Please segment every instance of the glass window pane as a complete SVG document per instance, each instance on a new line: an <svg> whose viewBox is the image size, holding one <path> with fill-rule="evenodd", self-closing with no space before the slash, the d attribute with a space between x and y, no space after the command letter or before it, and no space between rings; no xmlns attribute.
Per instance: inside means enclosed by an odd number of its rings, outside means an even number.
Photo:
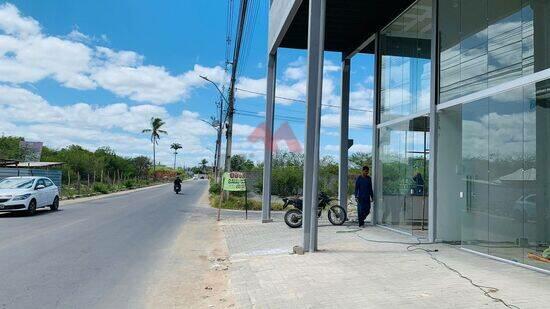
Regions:
<svg viewBox="0 0 550 309"><path fill-rule="evenodd" d="M550 269L550 264L531 259L528 254L534 254L540 256L544 250L550 247L550 194L550 155L550 139L550 129L548 125L550 121L550 98L548 94L550 90L550 80L530 86L524 87L524 144L524 171L523 175L524 181L524 197L515 204L518 209L523 208L524 234L521 245L525 248L525 262L540 268Z"/></svg>
<svg viewBox="0 0 550 309"><path fill-rule="evenodd" d="M550 67L550 0L451 0L440 2L439 18L440 28L440 102L444 102L506 82Z"/></svg>
<svg viewBox="0 0 550 309"><path fill-rule="evenodd" d="M464 207L462 210L462 243L463 247L475 250L481 252L488 253L488 170L488 132L487 128L488 104L486 98L479 101L463 105L462 110L462 161L464 189L463 199L465 199Z"/></svg>
<svg viewBox="0 0 550 309"><path fill-rule="evenodd" d="M432 8L430 0L421 0L408 10L381 32L382 77L381 86L381 122L429 110L431 69L431 46Z"/></svg>
<svg viewBox="0 0 550 309"><path fill-rule="evenodd" d="M550 264L535 260L534 256L541 256L543 251L550 246L550 158L550 143L548 137L550 133L550 80L506 91L484 99L438 111L438 181L437 238L446 241L461 241L463 247L550 270Z"/></svg>
<svg viewBox="0 0 550 309"><path fill-rule="evenodd" d="M523 262L523 251L521 247L524 242L523 231L523 211L522 200L524 195L523 188L524 181L523 150L523 89L521 88L494 96L489 99L489 115L487 120L489 136L489 206L489 240L488 244L489 254L520 262Z"/></svg>

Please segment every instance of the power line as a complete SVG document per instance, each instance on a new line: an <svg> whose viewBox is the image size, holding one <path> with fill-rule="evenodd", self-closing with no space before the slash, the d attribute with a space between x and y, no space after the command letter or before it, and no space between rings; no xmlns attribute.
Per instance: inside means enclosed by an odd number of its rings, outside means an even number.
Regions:
<svg viewBox="0 0 550 309"><path fill-rule="evenodd" d="M236 79L239 59L241 51L241 47L248 6L248 0L241 0L236 38L233 56L231 78L229 88L229 99L227 115L226 148L225 171L231 171L231 159L233 118L234 108ZM218 221L219 219L219 211L218 213Z"/></svg>
<svg viewBox="0 0 550 309"><path fill-rule="evenodd" d="M291 98L279 96L276 96L276 98L283 100L291 101L295 102L306 103L306 101L301 99ZM267 94L263 93L254 91L240 88L236 88L237 91L240 91L259 95L264 96ZM349 110L359 111L366 112L373 112L373 110L364 109L352 108L350 106ZM340 106L323 103L322 106L337 108L340 108Z"/></svg>
<svg viewBox="0 0 550 309"><path fill-rule="evenodd" d="M249 93L265 96L267 95L264 93L253 91L240 88L236 88L236 90ZM275 97L281 99L285 100L299 102L306 103L306 101L301 99L291 98L290 98L278 96Z"/></svg>
<svg viewBox="0 0 550 309"><path fill-rule="evenodd" d="M299 117L287 115L277 115L273 118L280 120L298 123L304 123L305 119L303 117ZM261 115L260 115L256 112L247 110L243 110L239 109L234 113L242 116L258 118L263 119L265 119L265 116ZM353 124L349 126L351 127L349 128L359 129L370 129L371 127L367 125Z"/></svg>
<svg viewBox="0 0 550 309"><path fill-rule="evenodd" d="M246 67L248 63L248 58L250 53L255 31L258 14L260 10L261 4L266 1L260 0L250 0L250 8L247 13L247 21L245 25L245 31L243 41L243 55L241 61L240 59L241 64L239 68L238 73L239 74L246 71Z"/></svg>

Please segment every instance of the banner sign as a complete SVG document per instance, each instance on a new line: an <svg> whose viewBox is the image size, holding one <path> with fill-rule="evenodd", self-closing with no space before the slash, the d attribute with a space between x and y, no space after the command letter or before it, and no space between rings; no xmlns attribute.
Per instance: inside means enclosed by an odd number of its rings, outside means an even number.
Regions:
<svg viewBox="0 0 550 309"><path fill-rule="evenodd" d="M244 173L238 172L227 172L223 174L222 188L226 191L234 191L232 192L241 191L246 191L246 179Z"/></svg>
<svg viewBox="0 0 550 309"><path fill-rule="evenodd" d="M20 150L22 151L23 155L23 160L29 162L36 162L40 161L43 144L42 142L36 142L20 141Z"/></svg>

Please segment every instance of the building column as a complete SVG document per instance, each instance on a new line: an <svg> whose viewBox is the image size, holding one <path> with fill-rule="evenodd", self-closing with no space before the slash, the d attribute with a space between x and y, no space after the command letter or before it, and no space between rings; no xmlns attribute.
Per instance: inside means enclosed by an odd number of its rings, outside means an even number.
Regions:
<svg viewBox="0 0 550 309"><path fill-rule="evenodd" d="M274 116L275 102L276 72L277 54L269 54L268 59L267 87L266 102L266 115L265 136L264 141L265 145L264 150L263 190L262 209L262 223L272 222L271 215L271 184L273 145Z"/></svg>
<svg viewBox="0 0 550 309"><path fill-rule="evenodd" d="M350 85L350 64L351 60L344 58L342 61L342 74L340 118L340 146L339 169L339 179L338 194L340 206L342 206L347 212L348 188L348 158L349 140L348 142L349 134L349 107Z"/></svg>
<svg viewBox="0 0 550 309"><path fill-rule="evenodd" d="M439 95L439 47L438 7L438 0L432 0L432 26L431 49L431 75L430 98L430 116L429 121L430 137L429 160L428 175L429 173L428 190L428 241L433 242L436 238L436 232L437 190L437 166L436 162L437 156L437 134L438 136L437 106Z"/></svg>
<svg viewBox="0 0 550 309"><path fill-rule="evenodd" d="M317 249L317 222L318 186L319 149L320 135L320 126L323 72L324 51L325 23L326 0L310 0L309 5L308 44L308 71L306 116L305 135L305 154L304 169L303 192L303 250L313 252Z"/></svg>
<svg viewBox="0 0 550 309"><path fill-rule="evenodd" d="M372 142L371 149L372 147L371 164L371 178L373 182L374 202L372 214L372 224L375 225L378 223L377 218L378 220L379 207L381 207L381 203L377 203L383 198L378 196L378 189L382 184L382 178L379 177L378 155L379 145L378 130L377 126L379 122L378 119L380 105L381 89L381 65L380 42L380 35L378 31L375 35L374 44L375 44L374 51L374 82L373 86L374 92L373 100L372 133Z"/></svg>
<svg viewBox="0 0 550 309"><path fill-rule="evenodd" d="M536 128L535 157L536 161L535 165L536 173L535 181L536 195L535 202L536 226L534 230L536 239L529 239L530 242L539 243L548 243L550 240L550 220L548 220L548 213L550 210L550 159L547 157L550 150L550 144L549 140L550 132L550 101L545 94L549 91L550 85L548 81L536 83L534 97L536 105L535 128ZM534 67L535 71L541 71L548 67L550 63L548 52L550 29L546 26L550 17L550 7L544 1L531 1L531 6L533 14Z"/></svg>

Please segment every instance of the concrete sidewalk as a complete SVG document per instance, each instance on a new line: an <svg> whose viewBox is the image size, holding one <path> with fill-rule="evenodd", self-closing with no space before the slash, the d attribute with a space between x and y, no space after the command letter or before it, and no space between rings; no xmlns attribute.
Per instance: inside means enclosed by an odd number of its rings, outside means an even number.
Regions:
<svg viewBox="0 0 550 309"><path fill-rule="evenodd" d="M355 306L370 308L507 308L548 308L550 301L550 276L469 253L452 246L440 244L415 246L408 249L422 248L439 251L431 254L438 262L423 250L407 251L408 244L377 242L384 241L415 243L416 239L377 227L370 226L360 231L353 226L334 227L324 221L320 222L319 237L320 252L314 254L290 255L293 246L301 244L301 229L289 229L277 213L274 223L262 224L255 217L248 221L235 217L226 218L220 223L225 236L231 263L229 288L236 300L236 308L348 308ZM486 287L476 287L444 265L455 269L476 284ZM502 299L505 303L493 300L489 296Z"/></svg>

